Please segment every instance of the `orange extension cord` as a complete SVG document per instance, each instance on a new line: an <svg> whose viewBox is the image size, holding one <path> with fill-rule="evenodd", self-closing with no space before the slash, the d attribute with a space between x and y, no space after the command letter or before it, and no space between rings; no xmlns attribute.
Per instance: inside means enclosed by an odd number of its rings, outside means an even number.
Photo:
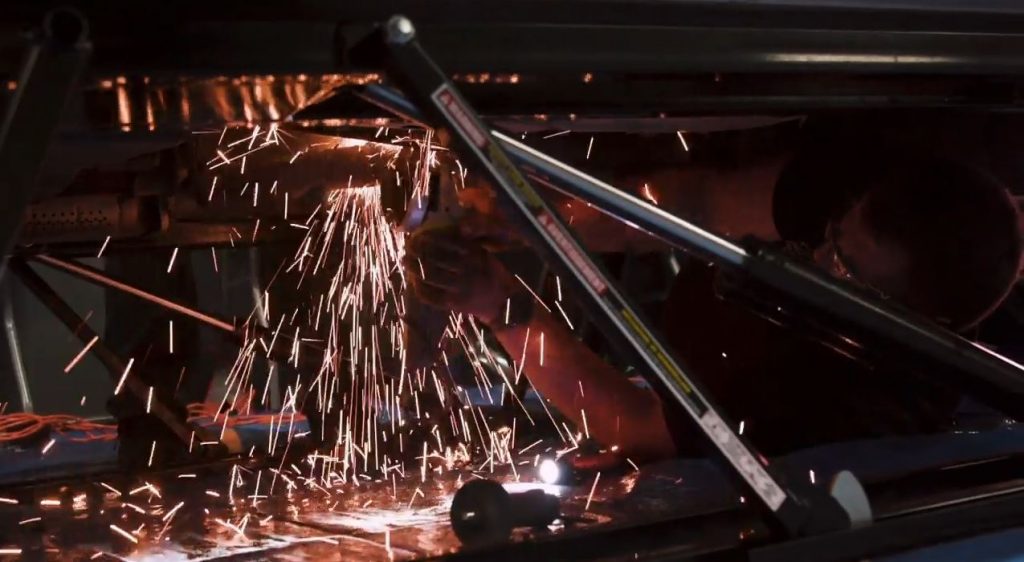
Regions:
<svg viewBox="0 0 1024 562"><path fill-rule="evenodd" d="M86 435L67 438L73 442L108 441L116 439L117 425L94 422L80 417L62 414L44 415L29 413L0 414L0 445L23 440L42 432L49 430L55 433L74 432L84 432ZM250 414L248 415L231 415L227 417L227 426L279 423L291 414ZM223 423L223 415L218 415L218 404L210 403L194 403L187 406L189 422L207 418L217 423ZM296 416L297 419L302 418L301 414Z"/></svg>
<svg viewBox="0 0 1024 562"><path fill-rule="evenodd" d="M12 413L0 415L0 444L23 440L48 429L55 432L60 433L69 431L84 432L84 436L72 437L68 439L75 442L104 441L116 439L116 425L99 423L75 416L58 414L50 415L41 415L29 413Z"/></svg>

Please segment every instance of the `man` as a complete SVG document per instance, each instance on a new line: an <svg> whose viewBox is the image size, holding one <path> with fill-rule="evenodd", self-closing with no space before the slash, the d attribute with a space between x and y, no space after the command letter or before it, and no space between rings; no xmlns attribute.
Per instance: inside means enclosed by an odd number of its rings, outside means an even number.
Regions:
<svg viewBox="0 0 1024 562"><path fill-rule="evenodd" d="M905 154L898 156L860 152L855 156L811 149L795 157L772 158L726 174L710 168L667 171L620 181L672 212L735 239L751 234L765 240L780 240L836 276L867 287L920 312L953 330L964 330L976 324L998 306L1013 286L1021 260L1021 242L1015 207L1005 189L986 174L947 159ZM714 291L714 269L706 268L679 277L665 308L661 330L683 364L702 380L715 400L733 420L744 420L748 435L760 450L775 453L824 442L887 434L938 431L947 426L958 397L923 377L912 383L858 363L720 299ZM417 296L435 306L472 314L488 325L512 356L527 348L525 370L536 390L573 421L581 423L585 412L590 434L635 461L660 459L690 451L694 442L674 405L649 390L636 386L573 337L563 321L537 305L519 320L506 324L506 302L523 287L477 240L482 232L478 225L464 224L458 229L413 234L407 245L407 276ZM646 248L654 241L574 200L557 206L591 250L600 251Z"/></svg>

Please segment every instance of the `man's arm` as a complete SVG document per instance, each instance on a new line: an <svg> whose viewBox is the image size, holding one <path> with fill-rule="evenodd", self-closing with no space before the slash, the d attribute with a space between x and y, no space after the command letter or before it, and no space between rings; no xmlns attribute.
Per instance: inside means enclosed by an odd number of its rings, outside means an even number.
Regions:
<svg viewBox="0 0 1024 562"><path fill-rule="evenodd" d="M505 308L511 294L524 290L495 257L482 248L478 242L464 237L452 229L420 231L408 240L405 262L406 278L418 298L436 307L472 314L492 328L501 343L511 356L524 362L524 371L538 393L582 429L586 427L593 438L609 446L618 446L620 454L637 461L667 458L675 452L659 399L652 391L635 386L574 337L561 320L556 319L531 299L533 311L529 323L513 326L505 325Z"/></svg>
<svg viewBox="0 0 1024 562"><path fill-rule="evenodd" d="M586 428L593 438L609 446L617 446L620 454L637 461L667 458L675 455L675 446L670 435L659 398L653 391L635 385L573 336L562 320L556 318L535 302L531 302L533 309L531 319L527 324L505 327L503 317L488 320L493 332L506 350L523 365L523 371L537 392L580 428Z"/></svg>

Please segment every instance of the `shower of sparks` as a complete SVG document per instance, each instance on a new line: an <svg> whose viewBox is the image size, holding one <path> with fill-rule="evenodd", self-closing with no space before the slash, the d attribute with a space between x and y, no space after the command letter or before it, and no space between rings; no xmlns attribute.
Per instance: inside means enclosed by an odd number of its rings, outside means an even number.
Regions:
<svg viewBox="0 0 1024 562"><path fill-rule="evenodd" d="M682 131L677 131L676 133L684 149L684 150L688 152L690 150Z"/></svg>
<svg viewBox="0 0 1024 562"><path fill-rule="evenodd" d="M81 360L97 342L100 337L97 335L92 338L74 358L65 366L64 371L65 374L69 373Z"/></svg>
<svg viewBox="0 0 1024 562"><path fill-rule="evenodd" d="M458 392L444 359L443 364L409 370L406 366L406 286L401 266L406 234L385 218L379 185L355 185L350 177L343 185L333 186L321 204L311 213L296 216L288 206L286 223L305 232L292 257L282 264L284 275L268 288L266 303L276 291L298 291L308 298L296 308L271 314L261 302L250 318L248 337L227 377L225 396L218 413L247 396L261 397L265 406L269 382L256 389L250 381L256 353L272 355L300 373L285 389L280 408L271 424L288 431L271 431L267 444L271 454L291 441L302 401L315 403L322 438L336 434L333 452L311 457L309 475L320 474L321 484L357 483L369 473L407 475L405 444L417 427L430 428L416 459L421 479L467 462L478 453L486 455L484 466L513 465L514 435L507 427L492 427L482 411L475 407L459 408ZM502 370L496 377L481 366L499 364L484 340L480 326L471 318L452 313L438 349L453 344L466 355L474 369L475 385L483 396L491 396L494 385L505 385L512 396L512 382ZM437 161L431 148L415 162L413 196L423 196ZM231 147L252 143L247 136L228 144L207 164L214 169L238 160ZM369 158L389 158L393 152L363 144ZM265 192L289 206L287 186ZM268 494L282 483L281 473L274 473ZM226 428L229 416L212 416ZM517 396L514 400L533 424ZM419 145L421 149L431 141L429 135ZM301 152L295 152L289 161L293 163Z"/></svg>
<svg viewBox="0 0 1024 562"><path fill-rule="evenodd" d="M125 369L122 374L120 379L114 390L114 395L119 394L124 385L127 378L134 363L134 358L130 358L128 363Z"/></svg>
<svg viewBox="0 0 1024 562"><path fill-rule="evenodd" d="M644 199L645 199L654 205L658 205L658 200L654 195L648 183L644 183L641 192Z"/></svg>
<svg viewBox="0 0 1024 562"><path fill-rule="evenodd" d="M175 247L172 252L167 268L166 272L169 273L172 271L179 249L178 247Z"/></svg>
<svg viewBox="0 0 1024 562"><path fill-rule="evenodd" d="M575 329L573 324L569 318L565 311L561 305L557 300L554 304L559 311L563 319L564 319L570 330L574 330Z"/></svg>
<svg viewBox="0 0 1024 562"><path fill-rule="evenodd" d="M542 137L542 139L548 139L556 137L570 133L570 130L563 130L558 132L552 133Z"/></svg>
<svg viewBox="0 0 1024 562"><path fill-rule="evenodd" d="M111 235L107 235L105 239L98 252L96 257L98 258L102 257L103 254L109 243L111 239Z"/></svg>
<svg viewBox="0 0 1024 562"><path fill-rule="evenodd" d="M99 482L99 485L105 488L118 496L124 495L120 491L115 488L104 482Z"/></svg>
<svg viewBox="0 0 1024 562"><path fill-rule="evenodd" d="M138 538L121 528L115 524L110 524L109 527L111 530L120 535L126 539L136 544L139 542Z"/></svg>
<svg viewBox="0 0 1024 562"><path fill-rule="evenodd" d="M551 312L551 310L540 296L516 273L515 277L526 290L533 296L537 303L541 305L547 312Z"/></svg>
<svg viewBox="0 0 1024 562"><path fill-rule="evenodd" d="M594 495L601 473L597 472L593 483L589 492L586 504L584 508L584 512L588 511Z"/></svg>
<svg viewBox="0 0 1024 562"><path fill-rule="evenodd" d="M591 135L588 145L586 156L586 160L589 160L592 150L594 142L594 137L592 136Z"/></svg>
<svg viewBox="0 0 1024 562"><path fill-rule="evenodd" d="M275 125L268 132L255 127L236 139L226 128L207 167L217 173L210 186L209 199L240 197L258 207L277 203L274 222L264 214L262 229L286 228L303 237L266 286L256 289L252 314L238 321L244 340L226 377L222 403L189 406L190 421L213 424L222 439L230 427L251 422L270 425L264 447L269 454L280 454L281 465L257 470L234 464L227 481L203 493L237 509L259 510L260 499L290 494L298 487L332 498L336 492L374 482L389 483L396 513L420 510L425 499L432 501L432 478L456 472L459 479L505 473L518 480L517 466L528 451L542 452L542 438L524 446L515 442L526 424L549 423L562 442L561 455L575 450L582 434L589 435L584 412L582 433L556 421L546 404L539 402L548 419L535 422L516 390L528 353L544 361L544 335L528 340L518 362L489 346L481 324L471 316L454 313L439 318L443 331L434 365L412 367L405 341L414 315L402 266L406 233L386 217L379 184L357 185L352 178L330 186L325 196L309 205L285 184L259 177L263 190L255 183L259 150L287 147ZM151 508L162 491L148 483L127 493L102 482L96 482L121 500L126 514L158 517L156 527L110 525L110 530L133 543L160 541L182 514L184 501ZM210 519L240 541L251 542L270 518L250 513L227 513ZM320 412L310 424L329 445L292 464L284 453L300 434L303 412ZM424 197L437 161L429 137L403 141L417 143L422 155L411 165L412 197ZM383 143L337 144L357 148L369 159L383 159L397 174L397 149ZM517 418L498 424L485 410L468 402L468 391L478 392L484 401L516 408ZM472 381L457 385L448 358L463 355L472 369ZM120 394L133 367L134 357L128 361L113 393ZM68 373L99 340L94 337L64 369ZM256 383L253 376L265 358L272 362L268 373ZM200 439L192 432L188 450L219 443ZM168 351L174 354L174 325L168 321ZM400 493L399 480L418 486L412 494ZM519 279L544 309L551 310L539 294ZM290 151L289 163L316 147ZM248 159L252 159L247 184L239 178ZM212 266L219 273L217 249L210 247ZM166 270L171 273L178 253L175 247ZM270 394L271 385L281 382L281 396ZM145 410L150 411L154 390L149 387ZM151 466L157 449L154 440L148 453ZM562 301L561 281L556 279L558 301ZM598 482L596 478L587 502L588 509ZM571 328L564 308L554 303ZM232 241L245 239L237 231Z"/></svg>

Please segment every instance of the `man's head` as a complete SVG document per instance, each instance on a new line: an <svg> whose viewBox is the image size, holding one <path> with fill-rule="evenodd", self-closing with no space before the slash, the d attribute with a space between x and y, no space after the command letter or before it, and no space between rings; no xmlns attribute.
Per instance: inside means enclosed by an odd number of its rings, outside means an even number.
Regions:
<svg viewBox="0 0 1024 562"><path fill-rule="evenodd" d="M1017 210L1008 192L995 180L982 172L945 159L909 158L885 158L865 163L856 180L864 182L865 193L838 219L829 224L825 244L815 255L833 271L870 287L956 330L967 329L992 312L1007 295L1017 278L1021 262L1022 245Z"/></svg>

